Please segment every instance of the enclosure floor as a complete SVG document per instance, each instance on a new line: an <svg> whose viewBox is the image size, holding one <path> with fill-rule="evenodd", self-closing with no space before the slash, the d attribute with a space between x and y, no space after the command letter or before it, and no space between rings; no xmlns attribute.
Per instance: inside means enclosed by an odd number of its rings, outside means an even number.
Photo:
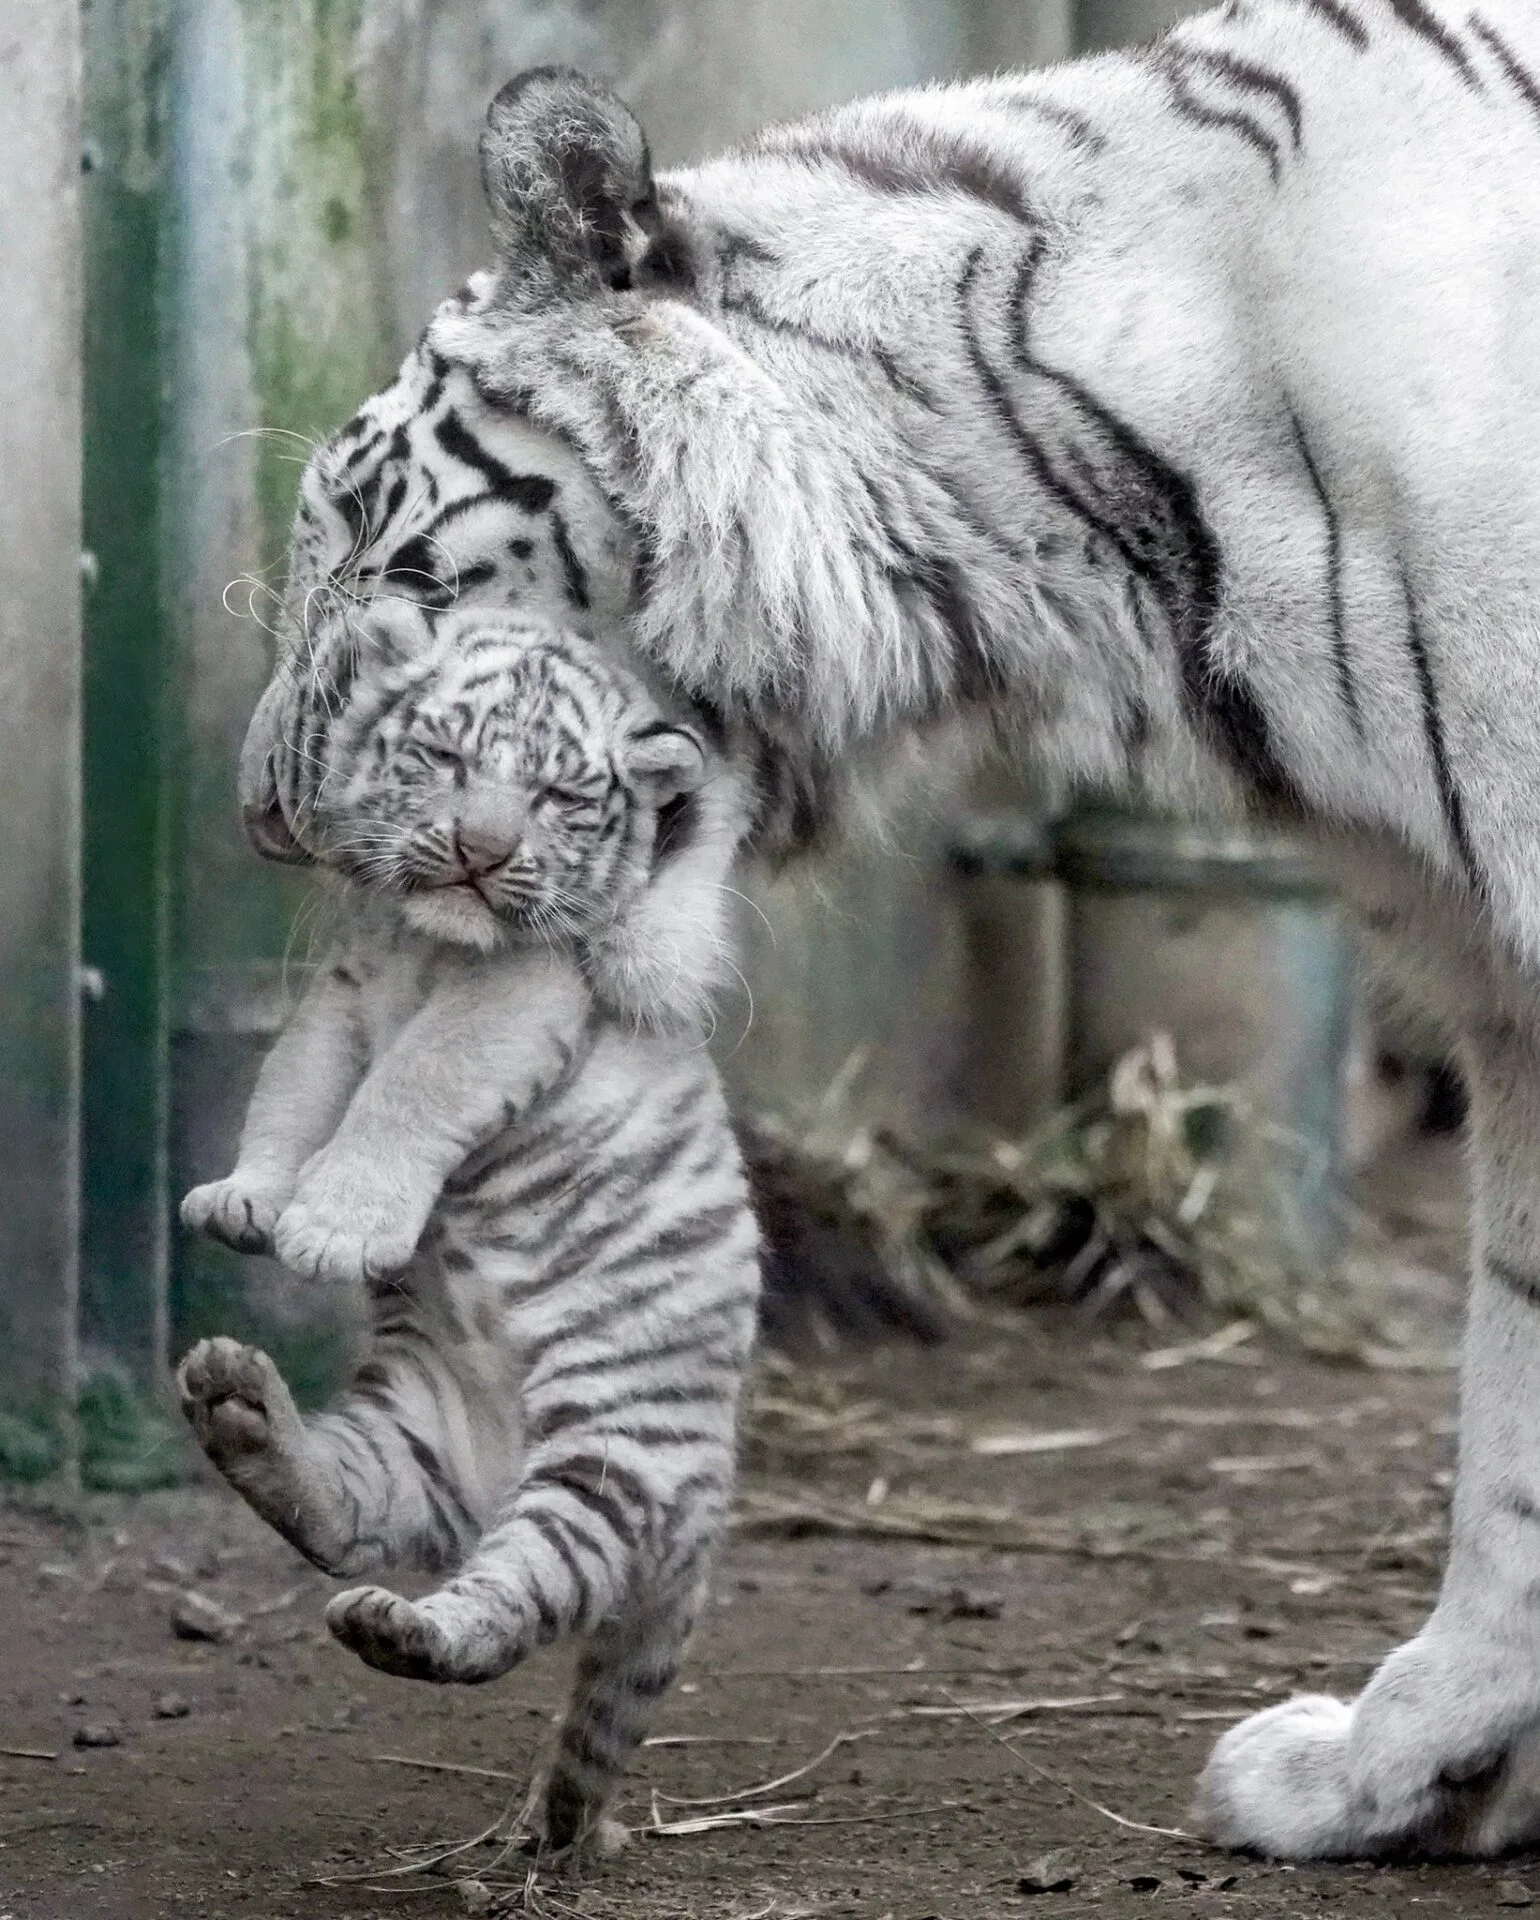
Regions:
<svg viewBox="0 0 1540 1920"><path fill-rule="evenodd" d="M1090 1342L1067 1316L1042 1315L1010 1335L971 1337L935 1355L884 1353L804 1384L812 1415L773 1422L750 1486L762 1497L863 1508L875 1477L890 1483L873 1516L933 1499L939 1525L1037 1529L1069 1550L999 1552L868 1538L738 1538L716 1580L716 1600L657 1733L689 1739L644 1750L623 1804L634 1828L650 1821L651 1794L715 1796L794 1770L844 1732L862 1736L765 1801L808 1823L638 1836L624 1855L583 1882L536 1888L528 1910L595 1920L802 1914L982 1920L991 1914L1267 1916L1472 1915L1540 1901L1540 1865L1278 1869L1116 1821L1181 1828L1191 1781L1213 1736L1233 1717L1299 1687L1352 1690L1384 1649L1419 1624L1434 1592L1452 1450L1452 1377L1327 1367L1278 1350L1152 1372L1116 1337ZM556 1658L481 1690L439 1691L369 1673L318 1630L325 1583L217 1488L61 1512L15 1502L0 1513L0 1744L57 1758L0 1757L0 1915L16 1920L452 1914L468 1910L452 1886L409 1878L390 1893L306 1881L402 1865L401 1848L476 1834L520 1789L564 1679ZM186 1584L246 1617L228 1644L199 1646L172 1637L168 1613ZM1010 1458L971 1452L971 1435L1011 1426L1101 1434L1080 1447ZM1056 1702L992 1730L957 1706L1006 1700ZM382 1755L508 1772L513 1781L400 1765ZM484 1847L459 1857L463 1877L507 1878ZM120 1745L77 1749L73 1736L91 1723L117 1728ZM172 1692L188 1703L185 1718L154 1718L154 1702ZM1004 1520L962 1519L947 1502L1003 1511ZM1034 1895L1019 1883L1036 1873L1070 1887ZM659 1798L663 1821L691 1811Z"/></svg>

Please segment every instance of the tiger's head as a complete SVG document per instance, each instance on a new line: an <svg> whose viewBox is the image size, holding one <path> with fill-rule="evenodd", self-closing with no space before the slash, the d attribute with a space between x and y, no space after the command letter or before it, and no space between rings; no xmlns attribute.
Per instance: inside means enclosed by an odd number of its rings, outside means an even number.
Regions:
<svg viewBox="0 0 1540 1920"><path fill-rule="evenodd" d="M776 725L772 705L738 698L730 649L717 672L685 674L657 642L651 615L657 530L621 496L589 436L550 410L557 391L530 360L527 386L518 377L527 320L536 311L557 322L577 298L639 300L688 288L691 244L666 181L654 181L644 135L624 107L603 88L564 70L538 69L509 84L491 105L482 156L498 264L443 302L393 380L311 454L300 481L274 675L248 739L248 761L281 737L313 741L326 733L347 689L358 621L386 602L434 611L495 609L554 620L586 635L667 698L684 697L743 770L754 798L753 842L772 856L812 844L831 815L841 778L835 755ZM283 855L256 817L258 850ZM737 631L736 609L709 609ZM721 545L720 534L701 533L702 550Z"/></svg>
<svg viewBox="0 0 1540 1920"><path fill-rule="evenodd" d="M302 472L289 552L284 644L291 663L298 652L320 692L333 668L332 647L346 643L346 615L382 600L427 608L514 608L591 631L618 631L634 598L634 547L627 528L571 449L520 411L482 392L473 367L437 351L429 328L392 380L314 451ZM440 317L479 312L493 302L493 276L480 273L440 308Z"/></svg>

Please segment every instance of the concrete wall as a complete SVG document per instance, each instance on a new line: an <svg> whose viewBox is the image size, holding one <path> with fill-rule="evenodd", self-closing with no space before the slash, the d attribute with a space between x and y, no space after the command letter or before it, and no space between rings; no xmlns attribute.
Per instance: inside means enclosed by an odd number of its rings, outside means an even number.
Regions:
<svg viewBox="0 0 1540 1920"><path fill-rule="evenodd" d="M6 199L0 225L0 362L7 374L0 410L0 814L6 837L0 868L0 1408L13 1414L37 1411L65 1418L73 1378L79 1056L77 1003L80 657L80 226L79 15L73 0L0 0L0 176Z"/></svg>

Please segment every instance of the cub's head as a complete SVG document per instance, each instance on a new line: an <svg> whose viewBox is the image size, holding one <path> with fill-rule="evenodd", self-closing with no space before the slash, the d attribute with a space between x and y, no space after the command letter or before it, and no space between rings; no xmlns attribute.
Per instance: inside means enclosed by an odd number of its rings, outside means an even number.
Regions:
<svg viewBox="0 0 1540 1920"><path fill-rule="evenodd" d="M488 951L510 938L587 939L618 922L670 855L686 846L699 827L697 798L712 766L702 735L667 719L642 685L571 630L505 613L429 613L383 604L351 622L346 677L328 725L269 751L245 800L248 825L259 847L278 858L309 859L396 899L408 924L429 937Z"/></svg>

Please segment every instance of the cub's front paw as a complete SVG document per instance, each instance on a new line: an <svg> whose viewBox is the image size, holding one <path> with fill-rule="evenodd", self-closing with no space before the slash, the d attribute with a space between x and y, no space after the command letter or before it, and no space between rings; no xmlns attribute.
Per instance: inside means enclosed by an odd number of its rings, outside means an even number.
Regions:
<svg viewBox="0 0 1540 1920"><path fill-rule="evenodd" d="M333 1282L358 1283L399 1271L410 1263L421 1230L351 1214L336 1215L295 1201L281 1216L275 1234L275 1250L284 1264L302 1276Z"/></svg>
<svg viewBox="0 0 1540 1920"><path fill-rule="evenodd" d="M426 1222L432 1199L381 1192L378 1171L324 1165L302 1176L294 1197L277 1222L273 1240L279 1258L294 1271L307 1277L349 1283L384 1277L409 1265Z"/></svg>
<svg viewBox="0 0 1540 1920"><path fill-rule="evenodd" d="M237 1172L225 1179L194 1187L181 1202L180 1219L188 1230L203 1233L244 1254L272 1254L274 1229L289 1199L289 1187L276 1182L265 1181Z"/></svg>

